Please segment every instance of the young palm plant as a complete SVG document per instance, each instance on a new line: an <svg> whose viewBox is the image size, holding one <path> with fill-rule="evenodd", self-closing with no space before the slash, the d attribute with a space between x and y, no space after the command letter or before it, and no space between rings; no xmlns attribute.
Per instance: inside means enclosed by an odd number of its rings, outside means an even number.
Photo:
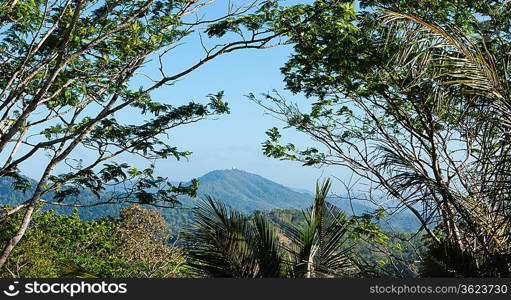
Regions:
<svg viewBox="0 0 511 300"><path fill-rule="evenodd" d="M472 276L509 277L511 273L511 184L511 101L508 71L509 52L498 50L507 48L507 44L496 38L492 40L493 47L485 41L484 35L472 32L447 24L439 25L412 15L391 11L385 11L385 23L388 27L390 36L395 36L401 50L391 63L395 76L406 76L410 91L427 81L436 87L435 118L456 130L456 139L443 139L441 143L452 162L452 168L439 164L437 169L448 175L436 175L437 181L417 180L408 185L435 185L435 191L443 200L437 208L445 221L437 227L442 230L443 236L441 243L430 247L430 254L447 270L456 276ZM454 144L464 146L455 152L451 149ZM406 181L396 177L396 182L400 184ZM456 106L461 112L456 115Z"/></svg>
<svg viewBox="0 0 511 300"><path fill-rule="evenodd" d="M279 242L276 228L260 214L256 214L251 218L242 214L220 202L209 197L200 203L194 213L197 221L192 228L184 234L184 240L190 260L190 265L201 275L213 277L259 278L266 277L320 277L341 276L351 265L349 255L351 248L344 246L348 228L346 224L341 221L342 212L325 201L332 183L328 180L320 186L317 184L315 203L309 210L304 212L307 222L306 227L286 226L283 230L284 237L291 241L289 246Z"/></svg>
<svg viewBox="0 0 511 300"><path fill-rule="evenodd" d="M290 271L293 277L303 277L307 278L318 277L326 277L343 276L352 265L349 255L352 247L346 246L347 242L347 235L348 227L346 223L339 220L346 220L343 212L338 208L330 204L326 201L332 182L328 179L322 185L316 184L316 195L314 205L308 210L303 212L307 223L304 228L299 228L295 226L286 226L284 229L285 234L291 241L291 246L287 248L292 260Z"/></svg>
<svg viewBox="0 0 511 300"><path fill-rule="evenodd" d="M191 260L189 264L201 275L216 277L256 278L261 277L281 277L283 262L282 254L275 231L265 219L256 215L253 220L220 202L209 197L200 202L194 213L196 222L191 230L184 234L184 239L188 254Z"/></svg>

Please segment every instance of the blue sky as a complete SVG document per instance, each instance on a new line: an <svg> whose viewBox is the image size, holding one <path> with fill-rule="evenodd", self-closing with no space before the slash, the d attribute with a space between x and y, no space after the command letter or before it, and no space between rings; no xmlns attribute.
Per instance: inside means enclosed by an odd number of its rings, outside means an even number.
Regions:
<svg viewBox="0 0 511 300"><path fill-rule="evenodd" d="M267 158L262 154L261 145L266 139L265 131L273 126L282 128L285 124L266 114L264 110L246 98L249 93L260 94L277 90L288 99L300 103L309 103L314 100L308 100L300 95L293 95L286 91L280 69L292 53L292 46L281 46L263 50L242 50L223 55L209 62L172 85L163 87L152 94L154 100L178 106L193 101L204 103L208 101L207 95L223 90L225 94L224 100L228 102L232 113L190 125L179 127L169 132L171 144L183 150L189 150L193 152L188 160L178 161L171 159L157 162L157 174L168 178L172 181L188 181L213 170L237 168L260 175L287 186L313 191L317 179L335 175L342 178L351 175L345 170L331 168L321 169L310 167L303 167L298 163ZM164 60L165 71L169 74L175 74L196 63L204 54L197 34L192 34ZM42 152L20 168L32 178L37 178L42 171L41 161L49 159ZM286 141L304 146L315 145L308 137L298 133L291 129L282 131ZM215 18L225 13L229 0L216 0L212 5L203 10L207 17ZM141 122L141 115L134 115L134 110L129 110L116 115L117 119L129 123ZM157 60L152 60L140 71L157 79L159 75ZM115 160L119 162L127 162L142 168L147 162L135 156L122 156ZM134 89L150 83L144 76L139 74L131 83ZM72 157L87 159L91 155L82 149L77 149ZM55 172L68 172L69 168L62 163ZM308 1L289 0L284 3L291 5L298 2L312 2ZM250 0L236 0L232 2L238 5ZM339 183L332 190L341 191ZM207 41L211 44L216 41Z"/></svg>
<svg viewBox="0 0 511 300"><path fill-rule="evenodd" d="M265 157L262 153L260 144L266 140L265 130L274 126L283 127L283 123L266 114L263 109L245 97L250 93L259 94L269 92L274 89L279 90L288 98L298 102L309 101L302 96L286 93L280 68L292 53L292 46L282 46L263 50L242 50L219 57L191 73L174 85L162 88L153 94L155 100L176 104L186 103L191 100L206 101L206 95L223 90L232 112L228 115L223 115L214 120L205 120L198 123L178 128L172 131L170 140L175 145L194 152L188 161L177 162L171 159L157 163L159 175L169 176L171 180L184 181L194 177L198 177L212 170L236 168L261 175L284 185L312 190L317 179L333 173L341 177L340 170L329 169L325 170L309 167L302 167L299 163L282 161ZM197 43L198 36L193 34L165 60L165 70L170 73L174 73L194 63L200 57L202 49ZM284 131L285 137L299 145L311 145L312 141L307 137L290 129ZM226 0L221 0L207 10L208 14L217 15L225 10ZM156 77L155 64L148 64L144 71ZM143 81L134 81L133 86L142 85Z"/></svg>
<svg viewBox="0 0 511 300"><path fill-rule="evenodd" d="M323 171L316 168L305 168L295 162L285 162L266 157L262 154L261 145L266 139L265 131L273 126L282 127L283 123L265 113L264 109L247 99L246 95L250 93L260 94L276 89L284 92L283 77L279 70L293 50L289 46L262 50L244 50L223 56L195 71L173 86L164 88L154 94L155 99L175 98L175 102L185 102L189 100L206 101L207 94L223 90L231 111L229 115L221 115L216 118L177 128L171 132L171 141L176 145L194 152L188 161L177 162L172 159L158 164L161 175L169 176L174 180L188 180L193 177L198 177L211 170L220 169L237 168L258 174L288 186L312 189L316 180L322 175ZM311 144L310 139L289 129L285 131L286 137L300 144ZM308 101L303 97L284 93L291 99L298 101Z"/></svg>

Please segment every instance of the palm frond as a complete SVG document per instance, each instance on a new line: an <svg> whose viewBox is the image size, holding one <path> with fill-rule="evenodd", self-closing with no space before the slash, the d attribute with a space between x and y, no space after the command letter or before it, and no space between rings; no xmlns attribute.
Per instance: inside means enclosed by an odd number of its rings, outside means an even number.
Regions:
<svg viewBox="0 0 511 300"><path fill-rule="evenodd" d="M325 277L342 275L346 269L352 265L348 255L352 249L346 245L348 226L340 221L345 219L343 212L336 207L326 202L331 184L329 179L321 185L317 184L315 204L304 213L307 225L303 228L292 225L284 227L284 234L291 242L292 246L284 246L279 242L275 228L260 214L256 214L251 218L247 217L217 201L209 197L200 203L195 211L196 223L189 231L184 234L184 242L191 260L189 264L200 273L215 277L280 277L284 276L299 277Z"/></svg>
<svg viewBox="0 0 511 300"><path fill-rule="evenodd" d="M471 93L479 93L489 98L501 101L507 101L507 96L496 67L495 57L489 52L484 43L482 49L475 40L464 34L462 30L452 26L441 26L421 19L415 16L388 10L384 10L384 24L391 24L392 33L400 43L401 49L391 63L397 62L402 68L407 66L420 69L428 68L429 76L452 88L459 87Z"/></svg>
<svg viewBox="0 0 511 300"><path fill-rule="evenodd" d="M192 228L184 234L183 239L187 247L189 256L192 260L190 265L197 270L214 277L253 277L257 271L256 261L252 251L247 242L251 237L247 218L236 211L226 207L223 203L216 201L209 196L205 201L201 201L194 213L196 222Z"/></svg>
<svg viewBox="0 0 511 300"><path fill-rule="evenodd" d="M411 90L421 84L426 80L432 80L437 86L437 91L444 94L453 93L459 97L436 97L438 108L449 106L452 99L462 99L458 96L466 95L466 105L483 113L485 118L489 115L498 115L497 121L508 132L511 127L511 102L508 92L508 83L504 76L499 75L495 57L489 50L484 40L468 36L459 28L452 26L440 26L414 16L385 9L383 22L388 28L389 37L387 43L395 42L400 50L390 62L389 70L406 74L408 87Z"/></svg>
<svg viewBox="0 0 511 300"><path fill-rule="evenodd" d="M191 259L190 265L198 271L213 277L231 277L242 278L265 277L279 277L281 273L281 265L282 259L275 231L267 221L260 216L256 216L254 221L222 203L207 196L206 201L201 201L194 213L197 222L189 231L184 234L184 241L188 250L188 254Z"/></svg>
<svg viewBox="0 0 511 300"><path fill-rule="evenodd" d="M495 57L483 38L468 34L459 28L451 25L438 25L412 15L386 10L384 14L384 24L388 30L387 46L400 49L389 64L389 74L396 75L413 92L412 88L422 88L421 84L426 81L435 87L439 95L435 96L437 107L448 112L454 101L468 112L462 119L465 131L476 132L479 151L474 154L470 165L473 187L467 194L452 191L428 181L428 177L414 169L408 162L388 149L380 149L384 153L382 165L392 165L394 174L389 181L391 185L400 191L422 185L429 188L432 193L445 193L443 205L449 210L454 207L456 214L446 219L460 218L448 226L463 233L463 241L458 240L456 244L449 244L443 250L453 252L452 258L464 257L473 262L473 266L466 262L453 260L450 264L465 273L464 268L492 273L496 270L501 274L507 272L500 269L509 252L509 210L511 167L511 101L509 93L509 83L505 71L499 71Z"/></svg>
<svg viewBox="0 0 511 300"><path fill-rule="evenodd" d="M292 240L292 246L288 249L293 259L292 271L296 277L324 277L340 275L351 265L348 255L352 248L346 245L346 234L348 228L346 224L339 222L343 219L343 213L336 207L326 202L327 197L331 186L330 180L326 180L321 186L317 182L316 189L316 196L314 205L305 213L307 224L305 228L297 228L293 226L289 226L285 228L286 236Z"/></svg>
<svg viewBox="0 0 511 300"><path fill-rule="evenodd" d="M283 273L283 260L281 248L277 237L275 228L263 217L257 213L254 218L254 225L256 234L255 239L252 240L256 258L259 264L259 273L258 277L280 277Z"/></svg>

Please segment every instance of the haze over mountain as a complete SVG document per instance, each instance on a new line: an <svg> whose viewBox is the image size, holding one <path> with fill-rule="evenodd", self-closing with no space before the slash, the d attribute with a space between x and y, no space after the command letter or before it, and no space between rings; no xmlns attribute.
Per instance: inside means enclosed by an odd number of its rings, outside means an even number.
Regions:
<svg viewBox="0 0 511 300"><path fill-rule="evenodd" d="M261 176L236 169L212 171L198 178L200 182L198 193L198 198L180 197L184 207L193 207L198 199L210 196L227 204L244 213L251 213L255 211L266 211L278 209L288 209L299 210L307 208L311 205L314 198L313 193L305 190L293 189L274 182ZM12 206L27 199L30 193L24 194L19 191L13 190L11 186L12 179L6 178L0 178L0 204ZM83 219L93 219L118 215L121 207L126 205L105 205L87 208L80 208L78 212ZM192 220L192 211L188 209L159 209L162 214L173 229L180 228ZM393 230L413 231L418 225L414 218L408 214L403 214L391 220ZM331 201L349 214L354 210L356 214L372 211L372 208L359 202L354 202L350 204L348 199L336 199ZM91 192L83 192L78 198L81 204L98 201ZM62 213L71 214L74 208L51 206L50 208ZM68 199L64 202L76 201L76 199Z"/></svg>
<svg viewBox="0 0 511 300"><path fill-rule="evenodd" d="M309 194L295 191L289 188L258 175L250 173L237 169L229 169L225 170L218 170L212 171L198 178L200 182L198 193L200 199L208 195L225 203L243 212L248 213L258 210L267 210L279 208L296 208L301 209L311 205L313 197Z"/></svg>
<svg viewBox="0 0 511 300"><path fill-rule="evenodd" d="M203 198L209 196L222 201L231 206L245 213L251 213L257 210L265 210L285 208L291 208L300 209L305 208L311 205L313 197L311 193L298 192L267 179L261 176L236 169L230 169L226 170L218 170L212 171L198 178L200 182L197 198L195 199L183 196L179 198L183 205L189 207L194 206L198 198ZM0 200L2 205L14 205L22 202L28 199L31 194L29 189L26 194L12 188L13 179L3 176L0 180ZM102 217L118 213L118 207L113 211L108 207L114 207L109 205L108 206L80 209L80 215L87 218L94 217ZM92 193L84 191L77 198L81 204L91 203L97 201ZM54 207L58 211L69 212L73 209L60 207ZM76 201L74 198L69 198L64 201L70 203ZM84 214L83 212L93 210L93 214L88 213ZM51 193L44 198L51 199ZM34 186L36 181L30 180Z"/></svg>

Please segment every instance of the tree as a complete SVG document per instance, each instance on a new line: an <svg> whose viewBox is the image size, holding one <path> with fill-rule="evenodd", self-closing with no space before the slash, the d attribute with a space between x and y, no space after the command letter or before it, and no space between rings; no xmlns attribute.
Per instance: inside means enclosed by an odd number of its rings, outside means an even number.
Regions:
<svg viewBox="0 0 511 300"><path fill-rule="evenodd" d="M248 217L226 206L221 202L208 197L205 201L201 201L194 212L195 222L191 229L183 234L185 248L190 259L190 266L195 269L199 275L207 275L215 277L254 278L261 277L281 277L283 272L282 268L283 258L279 247L275 229L268 224L263 218L257 217L252 221Z"/></svg>
<svg viewBox="0 0 511 300"><path fill-rule="evenodd" d="M25 237L13 251L9 259L0 274L1 277L27 278L42 277L100 277L117 278L121 277L150 278L187 277L184 252L179 248L169 243L170 234L160 214L156 211L133 205L122 209L120 217L86 221L81 220L76 213L71 215L63 215L51 210L43 212L37 212ZM2 242L7 241L22 221L22 215L9 216L9 221L1 224L1 233L0 238Z"/></svg>
<svg viewBox="0 0 511 300"><path fill-rule="evenodd" d="M2 1L0 5L0 151L1 155L0 176L14 177L16 189L29 191L28 200L2 214L1 220L5 221L8 216L23 212L24 216L22 224L5 246L0 257L0 268L4 265L10 253L27 231L36 206L40 203L81 207L81 203L65 203L69 196L78 196L82 190L90 190L100 197L107 186L128 187L92 204L131 202L171 207L177 203L176 195L183 194L193 195L199 183L195 180L191 186L174 186L164 178L153 175L153 166L140 170L125 163L118 163L115 159L124 154L137 155L151 162L172 157L179 159L187 157L190 153L173 146L165 137L175 127L193 123L211 116L228 112L227 104L222 100L223 92L209 95L210 103L202 104L193 102L177 107L169 104L170 100L158 101L153 99L152 92L166 85L170 85L210 61L224 54L242 49L262 49L283 43L281 24L307 22L302 7L280 7L278 1L258 1L236 7L230 6L223 16L207 19L198 16L213 1L203 0L148 0L144 1L90 0L28 1ZM171 56L176 46L193 33L200 33L199 40L204 52L197 62L173 74L165 72L166 57ZM35 159L43 172L34 187L20 170ZM159 62L159 79L144 73L144 66L152 61ZM121 121L116 117L123 110L142 117L131 122ZM141 76L149 76L149 84L135 89L132 84ZM53 171L64 163L70 172L59 174ZM86 157L76 154L77 150L87 153ZM52 199L46 198L51 191L56 194ZM202 38L205 33L210 39Z"/></svg>
<svg viewBox="0 0 511 300"><path fill-rule="evenodd" d="M314 205L308 211L304 212L306 223L305 228L298 228L295 226L286 226L284 232L286 237L290 240L291 244L288 248L292 259L290 271L293 277L303 277L307 278L320 277L347 276L348 270L353 268L349 255L351 254L351 247L347 241L349 230L347 219L342 211L338 208L330 204L326 200L331 186L331 182L328 178L322 185L316 184L316 192Z"/></svg>
<svg viewBox="0 0 511 300"><path fill-rule="evenodd" d="M184 253L181 248L173 245L170 242L172 235L166 224L164 219L158 211L140 207L139 205L132 205L122 209L119 217L116 221L116 229L115 234L118 239L115 251L117 258L122 260L124 265L116 271L116 276L142 278L156 278L185 277L187 274Z"/></svg>
<svg viewBox="0 0 511 300"><path fill-rule="evenodd" d="M192 228L184 236L185 246L191 261L190 265L200 274L204 274L214 277L256 278L261 277L296 277L300 278L327 277L346 275L353 268L349 256L351 248L346 242L348 227L343 214L336 208L325 201L330 188L330 181L326 181L321 187L317 184L315 204L305 213L306 227L287 226L280 235L280 239L286 239L287 243L279 242L279 234L266 218L256 213L252 219L217 201L209 198L201 204L195 212L196 222Z"/></svg>
<svg viewBox="0 0 511 300"><path fill-rule="evenodd" d="M409 45L403 52L415 46L422 50L402 54L397 62L403 64L411 60L417 60L420 65L425 66L421 76L434 79L446 92L466 94L470 97L457 97L455 105L464 107L467 116L460 119L465 123L460 131L463 136L469 136L471 151L475 152L464 166L459 166L459 172L465 181L465 186L472 185L461 195L454 193L449 198L455 212L453 217L459 227L458 238L445 237L442 247L435 245L430 246L430 254L435 258L435 250L443 250L449 254L444 261L440 260L449 269L453 269L466 276L509 276L511 268L509 234L511 224L507 204L509 197L509 150L511 143L507 136L510 128L510 118L509 111L510 99L508 94L509 84L496 66L495 56L486 46L486 40L476 40L459 29L443 28L410 15L387 11L387 22L396 24L402 33L403 42ZM441 103L446 100L441 98L439 104L448 109L453 105Z"/></svg>
<svg viewBox="0 0 511 300"><path fill-rule="evenodd" d="M310 136L319 146L302 149L291 143L282 144L278 128L268 129L269 140L263 144L263 152L270 157L299 161L306 165L329 165L346 167L357 176L365 194L378 203L397 203L395 208L386 206L390 212L407 209L416 216L429 236L432 253L442 253L444 270L453 275L478 276L509 276L511 245L509 241L509 113L508 78L510 29L507 2L493 1L405 1L361 1L358 14L350 4L339 4L333 15L327 14L314 26L294 27L289 33L296 44L295 53L282 69L289 90L316 99L307 112L282 97L278 93L265 95L264 99L251 98L290 126Z"/></svg>

